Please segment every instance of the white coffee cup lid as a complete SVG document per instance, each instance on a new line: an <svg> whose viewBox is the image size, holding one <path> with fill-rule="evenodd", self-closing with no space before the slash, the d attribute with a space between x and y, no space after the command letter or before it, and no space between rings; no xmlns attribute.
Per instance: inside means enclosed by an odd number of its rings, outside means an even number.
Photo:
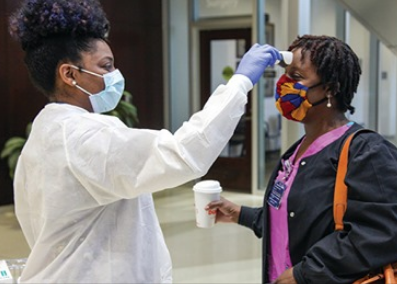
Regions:
<svg viewBox="0 0 397 284"><path fill-rule="evenodd" d="M194 185L193 190L197 192L206 193L217 193L222 191L222 187L220 185L219 181L213 180L205 180L199 182Z"/></svg>

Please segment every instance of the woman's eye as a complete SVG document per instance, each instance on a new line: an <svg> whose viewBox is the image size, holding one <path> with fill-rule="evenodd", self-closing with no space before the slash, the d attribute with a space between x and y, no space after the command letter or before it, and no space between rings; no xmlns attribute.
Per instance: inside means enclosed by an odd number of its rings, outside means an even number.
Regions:
<svg viewBox="0 0 397 284"><path fill-rule="evenodd" d="M299 80L303 78L298 74L291 74L289 75L292 79L297 80Z"/></svg>
<svg viewBox="0 0 397 284"><path fill-rule="evenodd" d="M113 70L114 67L112 66L114 65L108 64L103 67L103 68L108 71L109 71L109 72Z"/></svg>

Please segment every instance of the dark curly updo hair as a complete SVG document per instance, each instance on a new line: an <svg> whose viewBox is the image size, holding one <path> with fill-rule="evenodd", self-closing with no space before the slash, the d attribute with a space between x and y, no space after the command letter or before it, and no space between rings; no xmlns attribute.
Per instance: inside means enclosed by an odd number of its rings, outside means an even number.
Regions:
<svg viewBox="0 0 397 284"><path fill-rule="evenodd" d="M109 23L103 10L98 0L23 0L21 7L9 18L9 29L11 36L20 42L22 48L25 52L25 62L29 71L32 81L46 96L50 98L55 90L56 69L59 63L70 61L77 64L81 61L81 52L86 52L93 49L95 40L106 40L110 27Z"/></svg>
<svg viewBox="0 0 397 284"><path fill-rule="evenodd" d="M353 51L346 43L334 37L322 36L305 35L298 38L291 44L288 50L292 50L297 48L301 48L302 60L304 59L305 53L309 51L311 63L317 68L317 73L320 77L322 83L328 87L330 91L334 94L337 101L337 106L341 111L346 112L348 109L352 115L355 109L351 104L353 98L358 86L361 73L361 69L357 55Z"/></svg>

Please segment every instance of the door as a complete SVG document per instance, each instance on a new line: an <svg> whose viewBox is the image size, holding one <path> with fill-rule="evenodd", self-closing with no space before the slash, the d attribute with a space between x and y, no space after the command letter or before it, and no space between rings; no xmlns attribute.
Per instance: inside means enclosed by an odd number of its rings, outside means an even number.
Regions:
<svg viewBox="0 0 397 284"><path fill-rule="evenodd" d="M244 29L210 30L204 30L200 32L200 99L203 106L211 94L219 84L225 84L236 68L242 56L251 46L251 28ZM233 135L228 144L208 172L204 177L206 179L217 179L225 189L249 193L251 189L251 103L250 96L248 96L248 102L244 116L241 119Z"/></svg>

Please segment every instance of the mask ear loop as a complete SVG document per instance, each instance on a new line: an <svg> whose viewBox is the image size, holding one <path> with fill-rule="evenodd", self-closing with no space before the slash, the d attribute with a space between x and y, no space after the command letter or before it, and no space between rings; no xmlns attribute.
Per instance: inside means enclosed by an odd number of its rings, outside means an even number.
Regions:
<svg viewBox="0 0 397 284"><path fill-rule="evenodd" d="M327 96L326 98L325 96L324 98L314 103L312 103L312 105L313 107L321 104L328 100ZM328 104L327 105L328 107Z"/></svg>
<svg viewBox="0 0 397 284"><path fill-rule="evenodd" d="M69 65L73 68L81 72L84 72L98 77L103 78L103 75L99 74L96 73L85 69L84 68L73 65Z"/></svg>
<svg viewBox="0 0 397 284"><path fill-rule="evenodd" d="M73 68L81 72L84 72L98 77L103 78L103 75L102 75L95 73L74 65L69 65ZM89 92L80 86L79 86L75 80L73 80L72 84L80 90L86 94L90 96L94 95L93 94Z"/></svg>
<svg viewBox="0 0 397 284"><path fill-rule="evenodd" d="M94 95L92 94L80 86L79 86L75 80L73 80L72 84L77 88L86 94L90 96Z"/></svg>
<svg viewBox="0 0 397 284"><path fill-rule="evenodd" d="M314 103L312 103L312 106L316 106L321 104L325 102L326 101L328 101L326 106L329 108L333 107L332 106L331 101L331 97L332 97L331 95L327 95L327 96L320 100ZM318 83L310 87L309 86L309 90L319 86L323 84L322 83L323 82Z"/></svg>

